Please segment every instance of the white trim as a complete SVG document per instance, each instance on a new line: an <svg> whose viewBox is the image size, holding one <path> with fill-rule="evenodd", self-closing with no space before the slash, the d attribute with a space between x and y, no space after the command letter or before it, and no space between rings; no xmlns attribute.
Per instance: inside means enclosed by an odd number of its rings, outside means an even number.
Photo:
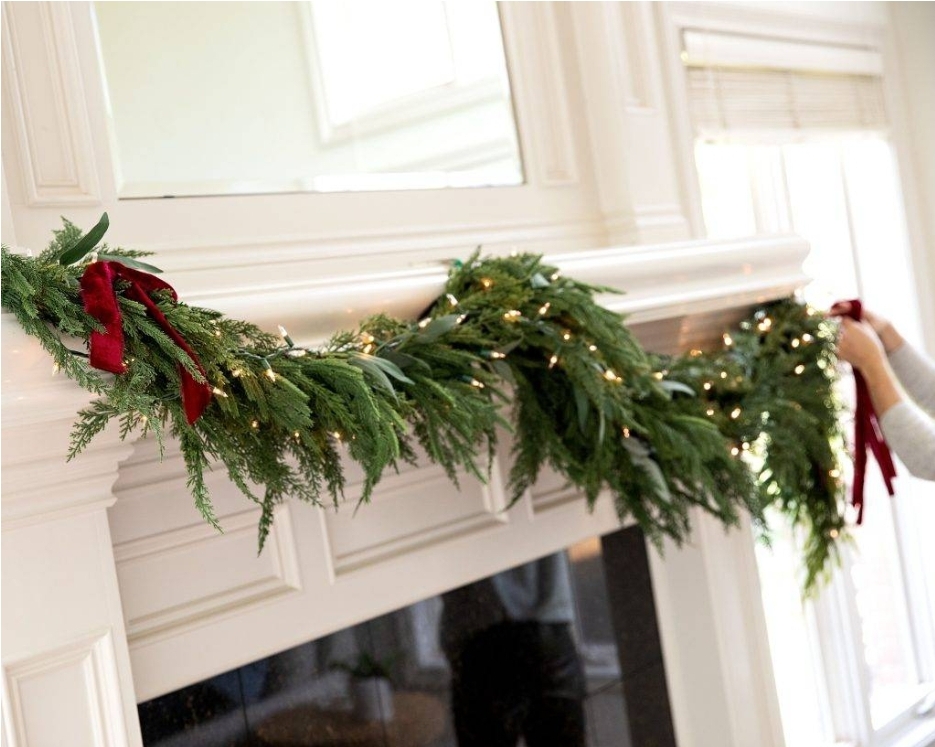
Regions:
<svg viewBox="0 0 935 747"><path fill-rule="evenodd" d="M883 72L882 56L879 50L863 48L791 41L747 35L702 31L686 28L682 33L684 49L681 59L687 67L727 67L756 68L876 76L881 76Z"/></svg>

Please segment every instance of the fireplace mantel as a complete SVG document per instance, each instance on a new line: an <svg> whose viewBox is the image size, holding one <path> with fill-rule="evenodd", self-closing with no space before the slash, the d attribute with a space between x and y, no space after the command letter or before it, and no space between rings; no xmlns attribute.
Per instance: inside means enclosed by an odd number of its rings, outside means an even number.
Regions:
<svg viewBox="0 0 935 747"><path fill-rule="evenodd" d="M435 466L422 465L385 477L370 506L338 512L291 503L281 506L266 551L255 555L256 510L217 472L210 477L211 490L225 533L220 536L201 522L185 487L185 469L170 446L162 463L151 441L121 443L110 430L73 463L64 464L70 422L88 397L62 376L54 377L48 356L5 314L2 321L3 391L3 663L6 683L5 728L13 744L140 745L135 703L619 527L609 500L588 513L583 499L556 477L545 477L530 496L507 511L500 471L510 448L505 444L487 485L465 480L459 494ZM653 557L653 576L672 704L680 745L723 744L764 744L774 708L764 676L762 613L751 612L748 528L725 536L713 522L700 516L691 546ZM786 295L807 282L801 266L809 247L796 236L604 249L547 257L570 276L627 291L601 300L630 316L630 325L648 348L673 351L709 343L753 304ZM380 274L357 274L240 291L207 290L190 299L270 328L283 323L297 341L314 342L374 311L414 317L441 291L446 269L436 265ZM354 467L350 464L348 502L355 503ZM734 698L744 698L746 713L736 713Z"/></svg>

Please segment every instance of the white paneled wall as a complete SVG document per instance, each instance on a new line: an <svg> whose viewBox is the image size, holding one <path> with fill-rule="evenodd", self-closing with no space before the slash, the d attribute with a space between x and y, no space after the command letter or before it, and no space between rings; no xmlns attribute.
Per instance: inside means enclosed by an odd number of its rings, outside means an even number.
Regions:
<svg viewBox="0 0 935 747"><path fill-rule="evenodd" d="M107 209L113 243L158 251L157 263L187 300L221 309L271 329L282 322L299 342L313 342L373 311L413 317L439 292L449 262L481 244L491 253L545 251L568 274L630 291L604 300L631 316L639 334L655 349L678 350L713 338L748 305L789 292L804 281L800 266L808 248L794 236L675 244L701 232L691 159L686 153L684 100L678 97L679 5L638 3L503 3L500 9L526 180L518 187L367 194L293 194L119 201L106 101L89 2L3 4L3 240L41 249L63 214L88 227ZM255 510L216 471L211 478L212 493L226 532L218 535L200 521L184 485L184 468L171 448L161 463L151 443L118 444L109 435L80 459L63 466L69 422L85 398L64 379L53 379L45 354L3 318L3 735L8 745L140 745L135 703L619 526L607 499L589 514L581 498L552 476L509 510L502 484L510 447L505 443L486 485L467 478L457 493L434 466L407 467L381 483L370 506L335 511L290 503L282 507L264 554L255 556ZM779 745L758 593L741 533L728 538L706 524L685 550L653 557L654 584L679 747ZM755 24L737 3L716 7L739 25ZM752 654L739 658L731 645L742 637ZM878 24L876 16L852 24Z"/></svg>

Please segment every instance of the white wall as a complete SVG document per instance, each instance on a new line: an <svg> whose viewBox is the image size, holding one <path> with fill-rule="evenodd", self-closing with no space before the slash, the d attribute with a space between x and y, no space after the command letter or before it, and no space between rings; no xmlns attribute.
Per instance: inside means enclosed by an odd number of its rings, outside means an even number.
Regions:
<svg viewBox="0 0 935 747"><path fill-rule="evenodd" d="M901 72L907 135L901 157L914 253L916 278L929 352L935 354L935 301L932 297L932 290L935 286L935 136L935 11L935 2L895 2L890 4L896 53Z"/></svg>

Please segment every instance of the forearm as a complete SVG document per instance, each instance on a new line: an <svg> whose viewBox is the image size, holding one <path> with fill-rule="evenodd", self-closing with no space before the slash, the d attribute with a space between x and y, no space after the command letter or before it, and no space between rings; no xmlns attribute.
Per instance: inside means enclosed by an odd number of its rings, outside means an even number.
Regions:
<svg viewBox="0 0 935 747"><path fill-rule="evenodd" d="M887 322L883 328L878 331L878 335L887 355L894 353L904 345L905 341L901 335L891 323Z"/></svg>
<svg viewBox="0 0 935 747"><path fill-rule="evenodd" d="M888 354L890 365L897 378L909 396L920 407L931 415L935 415L935 364L914 348L909 343L904 343Z"/></svg>
<svg viewBox="0 0 935 747"><path fill-rule="evenodd" d="M884 414L880 416L880 426L889 445L912 475L922 479L935 480L935 423L918 409L908 402L902 402L892 407Z"/></svg>
<svg viewBox="0 0 935 747"><path fill-rule="evenodd" d="M903 397L896 383L896 378L886 358L880 357L871 364L865 366L860 370L866 381L876 414L880 419L889 410L903 401Z"/></svg>

